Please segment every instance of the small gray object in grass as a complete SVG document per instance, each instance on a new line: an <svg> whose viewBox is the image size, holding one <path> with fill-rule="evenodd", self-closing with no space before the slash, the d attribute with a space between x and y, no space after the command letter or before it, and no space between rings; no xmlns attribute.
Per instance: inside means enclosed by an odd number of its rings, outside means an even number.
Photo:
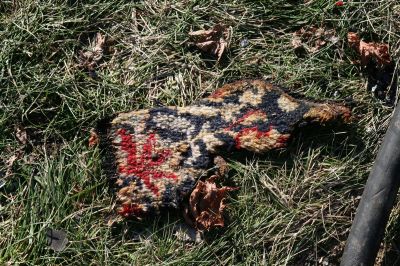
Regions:
<svg viewBox="0 0 400 266"><path fill-rule="evenodd" d="M4 185L5 187L6 182L3 178L0 178L0 187L1 189Z"/></svg>
<svg viewBox="0 0 400 266"><path fill-rule="evenodd" d="M46 235L48 244L50 247L52 249L59 252L64 250L67 244L68 244L68 240L66 232L65 232L61 230L57 230L49 228L46 231Z"/></svg>
<svg viewBox="0 0 400 266"><path fill-rule="evenodd" d="M249 40L246 38L242 39L240 42L240 46L243 47L243 48L248 46L249 44Z"/></svg>

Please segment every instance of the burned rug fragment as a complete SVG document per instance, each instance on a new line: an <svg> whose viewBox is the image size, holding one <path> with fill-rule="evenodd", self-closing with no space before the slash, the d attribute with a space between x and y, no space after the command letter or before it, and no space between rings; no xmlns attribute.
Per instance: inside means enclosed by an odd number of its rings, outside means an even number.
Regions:
<svg viewBox="0 0 400 266"><path fill-rule="evenodd" d="M292 133L297 126L312 123L322 124L338 120L347 122L350 118L350 110L342 105L326 103L317 103L293 98L277 86L262 80L246 80L224 85L209 96L192 105L184 107L158 107L118 114L113 120L101 122L97 130L99 144L102 151L104 171L114 180L117 190L118 212L124 216L142 217L150 213L158 213L161 208L179 208L183 201L188 199L200 178L206 175L213 164L213 158L222 151L234 151L239 152L245 150L257 153L264 153L271 150L286 147Z"/></svg>

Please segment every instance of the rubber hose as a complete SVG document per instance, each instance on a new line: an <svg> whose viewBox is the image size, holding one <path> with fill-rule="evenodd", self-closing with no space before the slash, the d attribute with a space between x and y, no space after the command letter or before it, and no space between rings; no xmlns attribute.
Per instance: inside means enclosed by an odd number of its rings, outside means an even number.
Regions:
<svg viewBox="0 0 400 266"><path fill-rule="evenodd" d="M347 241L341 261L341 266L373 265L382 239L387 222L397 194L400 182L400 106L398 105L394 113L368 179L361 198Z"/></svg>

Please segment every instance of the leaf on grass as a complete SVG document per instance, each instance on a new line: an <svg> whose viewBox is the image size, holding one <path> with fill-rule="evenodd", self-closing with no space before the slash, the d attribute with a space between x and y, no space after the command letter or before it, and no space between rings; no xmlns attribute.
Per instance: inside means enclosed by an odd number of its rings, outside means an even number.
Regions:
<svg viewBox="0 0 400 266"><path fill-rule="evenodd" d="M15 135L18 140L22 145L26 145L27 143L27 133L24 127L20 126L16 128L16 132Z"/></svg>
<svg viewBox="0 0 400 266"><path fill-rule="evenodd" d="M17 126L15 130L15 135L16 139L20 142L21 145L15 150L9 152L13 154L13 155L8 158L5 162L6 170L4 175L4 179L6 179L12 175L13 173L13 167L16 161L21 159L22 158L24 154L24 150L28 140L27 133L24 127L20 126Z"/></svg>
<svg viewBox="0 0 400 266"><path fill-rule="evenodd" d="M49 247L55 251L59 252L64 250L69 241L68 240L66 232L62 230L57 230L49 228L46 231L46 235Z"/></svg>
<svg viewBox="0 0 400 266"><path fill-rule="evenodd" d="M7 169L11 169L14 163L18 158L19 160L19 158L18 154L16 154L12 155L6 162L6 165ZM7 177L7 174L6 175Z"/></svg>
<svg viewBox="0 0 400 266"><path fill-rule="evenodd" d="M328 43L334 43L332 44L338 43L339 39L335 34L337 33L332 29L324 29L326 28L312 26L307 28L304 27L297 31L293 33L291 44L293 48L294 48L296 52L302 52L315 53L318 51Z"/></svg>
<svg viewBox="0 0 400 266"><path fill-rule="evenodd" d="M212 55L216 56L218 60L219 60L226 49L228 47L229 31L227 27L220 24L216 24L212 28L208 30L203 30L193 31L189 33L190 40L201 50L206 53L212 54Z"/></svg>
<svg viewBox="0 0 400 266"><path fill-rule="evenodd" d="M219 176L215 175L204 181L199 180L189 199L189 206L187 206L185 219L197 229L202 231L211 229L217 227L223 227L224 223L223 212L226 206L224 202L229 191L233 191L239 189L232 187L224 187L218 188L214 180Z"/></svg>
<svg viewBox="0 0 400 266"><path fill-rule="evenodd" d="M94 71L96 67L99 63L103 56L106 42L106 38L101 33L97 33L97 34L94 40L88 50L84 51L81 50L79 53L79 67L88 71L94 74Z"/></svg>
<svg viewBox="0 0 400 266"><path fill-rule="evenodd" d="M99 138L95 130L93 129L91 129L90 132L89 143L89 147L93 147L97 145L98 145L99 141Z"/></svg>
<svg viewBox="0 0 400 266"><path fill-rule="evenodd" d="M4 179L6 179L12 175L13 173L13 168L15 161L21 159L23 155L23 153L22 149L18 149L14 154L5 161L6 168L6 172L4 176Z"/></svg>
<svg viewBox="0 0 400 266"><path fill-rule="evenodd" d="M349 45L357 51L360 56L361 64L365 66L371 61L375 61L380 67L391 64L391 58L389 52L389 48L388 44L383 43L367 42L361 40L357 33L349 32L347 38L348 36L348 41Z"/></svg>
<svg viewBox="0 0 400 266"><path fill-rule="evenodd" d="M395 101L397 88L397 80L398 72L396 69L395 62L391 60L391 57L389 53L389 44L372 42L366 42L362 40L357 33L352 32L348 32L347 38L350 47L354 49L359 54L359 59L353 62L361 65L363 71L367 78L367 88L379 99L385 101L388 105L393 105Z"/></svg>

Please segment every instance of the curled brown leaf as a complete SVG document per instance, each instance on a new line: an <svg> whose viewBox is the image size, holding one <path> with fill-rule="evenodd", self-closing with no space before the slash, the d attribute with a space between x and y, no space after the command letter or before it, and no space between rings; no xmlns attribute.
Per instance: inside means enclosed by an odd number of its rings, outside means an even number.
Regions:
<svg viewBox="0 0 400 266"><path fill-rule="evenodd" d="M96 146L99 142L99 138L95 130L93 129L90 130L89 144L88 142L89 147L93 147Z"/></svg>
<svg viewBox="0 0 400 266"><path fill-rule="evenodd" d="M15 135L18 140L22 145L26 145L27 143L27 133L24 127L20 126L19 125L16 129Z"/></svg>
<svg viewBox="0 0 400 266"><path fill-rule="evenodd" d="M17 126L15 130L15 136L19 143L21 144L16 150L12 151L10 149L11 156L6 160L5 161L6 171L4 177L5 179L8 178L13 175L13 169L15 162L19 160L23 157L25 148L27 144L28 140L28 136L26 131L24 127L22 126Z"/></svg>
<svg viewBox="0 0 400 266"><path fill-rule="evenodd" d="M218 60L219 60L226 49L228 47L229 31L227 27L220 24L216 24L212 28L208 30L203 30L193 31L189 33L190 41L194 43L199 49L206 53L212 54L212 55L216 56Z"/></svg>
<svg viewBox="0 0 400 266"><path fill-rule="evenodd" d="M336 32L332 29L324 29L326 28L312 26L307 28L304 27L297 31L293 33L291 44L295 51L299 52L302 50L310 53L314 53L318 51L328 43L335 43L339 40L337 36L335 36Z"/></svg>
<svg viewBox="0 0 400 266"><path fill-rule="evenodd" d="M189 206L187 206L186 215L186 220L189 220L189 223L199 230L203 231L205 230L207 231L213 228L218 227L223 227L224 223L223 212L226 206L225 201L228 192L236 190L239 188L229 187L219 187L215 184L216 174L208 179L204 181L199 180L189 199Z"/></svg>
<svg viewBox="0 0 400 266"><path fill-rule="evenodd" d="M354 64L360 64L363 72L367 79L367 89L372 92L374 96L390 105L394 105L397 92L397 79L398 73L395 62L391 58L389 51L389 45L385 43L370 42L366 42L361 39L357 33L353 32L348 32L347 36L348 44L352 48L358 53L359 59L353 61Z"/></svg>
<svg viewBox="0 0 400 266"><path fill-rule="evenodd" d="M102 33L97 33L95 38L88 50L84 51L82 49L79 53L79 67L87 70L91 72L94 71L95 68L103 57L106 41L106 37L101 34Z"/></svg>
<svg viewBox="0 0 400 266"><path fill-rule="evenodd" d="M348 42L350 46L355 48L358 49L359 49L360 39L357 33L352 32L348 32L347 39L348 37Z"/></svg>
<svg viewBox="0 0 400 266"><path fill-rule="evenodd" d="M13 155L9 158L6 161L6 169L5 178L8 178L11 174L12 176L12 170L14 163L18 158L19 160L19 156L15 154Z"/></svg>
<svg viewBox="0 0 400 266"><path fill-rule="evenodd" d="M365 66L373 59L378 65L380 67L391 64L391 58L389 52L389 48L388 44L383 43L367 42L361 40L357 33L349 32L347 38L348 36L348 41L349 45L353 48L359 53L362 65Z"/></svg>

